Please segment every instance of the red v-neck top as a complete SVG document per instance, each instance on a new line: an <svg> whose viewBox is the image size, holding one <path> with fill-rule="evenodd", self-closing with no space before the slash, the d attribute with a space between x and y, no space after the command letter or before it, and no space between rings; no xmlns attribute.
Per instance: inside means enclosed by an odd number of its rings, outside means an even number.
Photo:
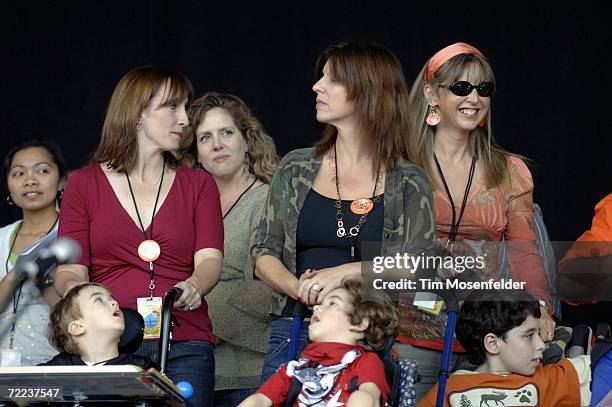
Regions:
<svg viewBox="0 0 612 407"><path fill-rule="evenodd" d="M69 179L62 202L58 236L72 238L81 245L82 255L78 263L89 267L89 281L101 283L108 287L121 306L137 309L137 297L149 297L149 264L138 258L137 249L143 238L143 233L122 206L99 164L93 164L75 172ZM163 297L169 288L191 276L194 270L194 253L201 249L208 248L223 250L223 225L218 190L212 177L204 171L178 167L171 189L154 217L153 238L161 246L161 256L154 262L155 280L154 296ZM174 340L201 340L214 341L207 303L203 300L201 308L188 312L174 311L180 325L175 327L173 335ZM151 236L149 226L146 236Z"/></svg>

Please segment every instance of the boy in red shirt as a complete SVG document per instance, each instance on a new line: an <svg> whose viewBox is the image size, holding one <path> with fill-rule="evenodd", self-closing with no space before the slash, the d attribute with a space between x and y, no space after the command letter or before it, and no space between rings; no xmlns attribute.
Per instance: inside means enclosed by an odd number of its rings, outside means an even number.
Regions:
<svg viewBox="0 0 612 407"><path fill-rule="evenodd" d="M474 371L458 371L448 378L443 406L555 406L588 406L590 398L589 384L590 380L590 357L586 355L571 359L564 359L557 364L542 366L541 362L545 346L538 333L538 319L541 315L539 302L523 290L502 291L498 290L479 290L471 293L461 307L457 322L456 337L468 354L469 361L479 367ZM416 406L436 406L437 384L425 396Z"/></svg>
<svg viewBox="0 0 612 407"><path fill-rule="evenodd" d="M375 351L383 349L385 336L398 334L398 315L396 309L388 298L382 294L375 300L362 301L361 283L356 280L343 280L342 286L326 294L321 304L315 306L309 327L309 336L311 343L306 347L299 360L281 366L277 373L267 380L257 392L241 403L239 407L279 406L284 405L287 399L292 380L301 382L301 390L293 405L298 406L359 406L364 407L384 405L389 395L390 390L386 381L383 363Z"/></svg>

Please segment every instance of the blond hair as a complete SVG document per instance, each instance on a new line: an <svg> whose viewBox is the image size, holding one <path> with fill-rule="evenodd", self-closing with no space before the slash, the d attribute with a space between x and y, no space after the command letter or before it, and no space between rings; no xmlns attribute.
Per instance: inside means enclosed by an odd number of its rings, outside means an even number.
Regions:
<svg viewBox="0 0 612 407"><path fill-rule="evenodd" d="M410 120L411 124L410 153L410 159L425 170L431 183L435 183L434 170L431 164L434 154L435 127L428 126L425 121L429 111L429 104L423 92L425 84L424 73L427 68L427 63L416 78L409 96L411 109ZM502 149L495 140L491 124L491 107L485 119L487 125L483 127L478 126L471 132L469 140L469 150L472 155L478 158L483 168L487 187L492 188L499 186L507 177L508 173L507 156L513 156L522 157ZM431 77L428 83L435 93L451 91L443 88L439 85L447 85L459 80L463 73L472 67L478 76L478 80L492 82L495 86L495 78L489 62L483 57L473 54L460 54L453 57L440 66Z"/></svg>

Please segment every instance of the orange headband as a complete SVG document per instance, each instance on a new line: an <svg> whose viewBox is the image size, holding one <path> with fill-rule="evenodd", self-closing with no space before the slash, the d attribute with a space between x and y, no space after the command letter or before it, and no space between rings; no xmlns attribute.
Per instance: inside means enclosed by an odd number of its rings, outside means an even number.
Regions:
<svg viewBox="0 0 612 407"><path fill-rule="evenodd" d="M457 55L464 54L474 54L479 56L485 58L483 54L476 48L466 43L459 42L448 46L439 51L430 58L424 73L425 84L426 82L427 84L435 72L446 62Z"/></svg>

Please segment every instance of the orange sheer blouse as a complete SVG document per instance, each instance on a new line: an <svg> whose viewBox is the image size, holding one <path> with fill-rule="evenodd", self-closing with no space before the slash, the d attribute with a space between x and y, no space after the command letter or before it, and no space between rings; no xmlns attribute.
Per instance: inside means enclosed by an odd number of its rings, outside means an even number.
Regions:
<svg viewBox="0 0 612 407"><path fill-rule="evenodd" d="M473 181L459 229L455 240L468 242L480 255L487 255L486 267L479 270L475 279L480 281L497 280L501 278L499 271L499 243L504 237L508 251L509 271L513 280L525 282L525 288L533 295L550 303L550 292L537 245L534 224L533 197L533 181L530 171L522 160L511 155L508 159L509 178L497 187L491 189L487 188L484 175ZM420 311L411 305L410 295L400 299L401 333L399 341L441 350L446 320L446 314L434 315ZM436 188L433 192L437 239L443 244L447 241L452 221L452 212L451 205L445 190ZM461 348L457 342L453 349L460 352ZM458 217L461 203L455 208Z"/></svg>

